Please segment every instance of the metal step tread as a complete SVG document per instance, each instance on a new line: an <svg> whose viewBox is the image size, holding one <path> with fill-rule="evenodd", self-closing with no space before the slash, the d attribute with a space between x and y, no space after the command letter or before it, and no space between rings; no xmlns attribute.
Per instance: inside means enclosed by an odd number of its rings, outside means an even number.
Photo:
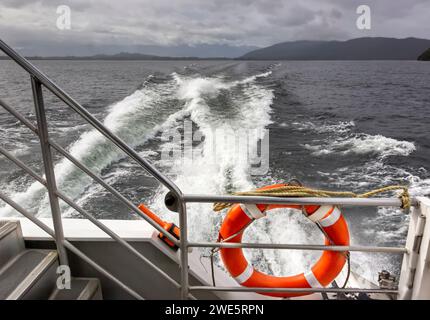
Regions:
<svg viewBox="0 0 430 320"><path fill-rule="evenodd" d="M101 299L101 289L99 280L95 278L72 278L71 285L70 289L55 289L49 298L49 300L92 300Z"/></svg>
<svg viewBox="0 0 430 320"><path fill-rule="evenodd" d="M17 229L18 225L19 224L11 221L7 221L1 220L0 223L0 240L2 239L8 234L13 231Z"/></svg>
<svg viewBox="0 0 430 320"><path fill-rule="evenodd" d="M0 270L13 258L20 253L25 249L24 241L19 221L0 220Z"/></svg>
<svg viewBox="0 0 430 320"><path fill-rule="evenodd" d="M0 270L0 299L19 299L31 288L50 266L57 261L58 255L56 251L42 250L28 249L19 254Z"/></svg>

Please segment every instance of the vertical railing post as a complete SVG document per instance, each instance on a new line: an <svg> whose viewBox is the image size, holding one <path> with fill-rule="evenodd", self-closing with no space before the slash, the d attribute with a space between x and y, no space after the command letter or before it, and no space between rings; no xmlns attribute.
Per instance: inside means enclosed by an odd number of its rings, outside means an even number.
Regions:
<svg viewBox="0 0 430 320"><path fill-rule="evenodd" d="M430 211L430 201L428 198L418 197L419 205L411 210L411 214L407 239L406 246L408 253L404 255L401 271L401 275L399 283L399 293L398 298L404 300L430 299Z"/></svg>
<svg viewBox="0 0 430 320"><path fill-rule="evenodd" d="M187 214L186 203L180 198L179 211L180 235L180 250L181 272L181 299L185 300L188 299L189 291L189 285L188 262L188 246L187 223Z"/></svg>
<svg viewBox="0 0 430 320"><path fill-rule="evenodd" d="M53 163L52 155L48 137L48 128L45 111L42 88L41 84L35 77L31 76L31 80L34 104L36 113L38 133L40 141L42 155L50 205L55 235L55 240L61 266L62 265L68 265L67 253L63 244L64 240L64 235L62 223L61 212L57 195L57 189Z"/></svg>

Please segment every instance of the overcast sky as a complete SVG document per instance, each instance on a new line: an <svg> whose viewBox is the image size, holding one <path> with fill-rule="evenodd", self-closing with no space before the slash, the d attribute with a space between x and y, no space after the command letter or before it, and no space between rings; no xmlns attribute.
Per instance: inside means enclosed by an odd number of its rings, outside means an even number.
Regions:
<svg viewBox="0 0 430 320"><path fill-rule="evenodd" d="M167 48L182 48L186 46L194 46L199 49L201 45L210 45L228 51L228 46L238 47L245 46L266 46L279 42L297 40L341 40L365 36L415 37L430 38L430 0L249 0L68 0L0 0L0 37L27 54L53 55L74 54L112 53L116 51L133 51L155 50L160 47L166 47L166 54L172 53ZM368 4L372 10L372 29L368 31L358 30L356 26L357 15L356 8L363 4ZM58 16L56 10L59 5L68 5L71 10L71 30L59 30L56 23Z"/></svg>

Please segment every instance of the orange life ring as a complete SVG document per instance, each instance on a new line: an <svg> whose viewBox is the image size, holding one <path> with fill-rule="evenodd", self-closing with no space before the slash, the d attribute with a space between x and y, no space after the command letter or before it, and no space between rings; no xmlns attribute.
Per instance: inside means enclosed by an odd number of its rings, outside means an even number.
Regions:
<svg viewBox="0 0 430 320"><path fill-rule="evenodd" d="M325 287L334 281L343 268L347 259L345 252L324 251L319 259L312 267L309 271L292 276L282 277L278 277L266 274L254 269L253 267L246 259L241 248L221 248L220 253L225 266L229 272L240 285L248 287L289 288L312 288ZM223 222L219 234L220 240L229 239L225 242L241 243L243 231L253 220L265 217L265 211L277 208L290 208L302 210L303 206L293 205L268 205L262 204L252 205L237 204L230 209ZM345 246L349 245L350 240L348 227L346 221L338 207L334 206L324 206L306 205L304 209L310 220L319 224L325 233L326 237L325 245L334 245ZM278 297L291 297L308 295L312 293L290 293L264 292L263 295ZM267 189L283 186L279 184L262 188Z"/></svg>

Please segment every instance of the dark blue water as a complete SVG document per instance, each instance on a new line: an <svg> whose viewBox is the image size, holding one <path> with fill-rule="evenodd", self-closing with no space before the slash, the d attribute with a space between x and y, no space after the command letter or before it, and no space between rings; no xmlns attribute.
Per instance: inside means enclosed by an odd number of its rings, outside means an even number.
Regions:
<svg viewBox="0 0 430 320"><path fill-rule="evenodd" d="M430 64L415 62L295 62L184 61L154 62L38 61L34 63L113 131L159 168L188 193L223 193L242 190L295 178L312 187L360 192L392 184L408 185L412 195L430 195ZM163 207L164 188L97 133L91 130L84 121L47 92L45 96L52 137L135 203L145 202L169 220L178 220ZM263 175L251 175L249 165L238 162L230 145L222 145L224 152L212 154L207 142L196 143L197 154L191 165L180 161L166 162L161 159L162 151L170 146L162 134L169 130L182 130L188 121L205 136L215 129L240 128L269 129L270 164L268 172ZM408 217L402 211L389 208L349 208L344 210L350 226L353 244L398 245L405 243ZM62 190L97 217L116 219L134 219L132 213L56 153L58 185ZM254 224L246 236L248 241L310 243L323 240L313 226L296 212L281 210ZM0 156L0 184L3 190L28 209L41 216L49 215L47 196L42 187ZM33 134L1 109L0 114L0 144L41 174L39 145ZM0 61L0 97L31 119L35 120L28 76L7 61ZM315 253L261 251L255 250L246 253L258 268L277 274L287 274L308 266ZM222 215L212 212L209 205L190 205L190 234L193 239L215 240ZM372 279L383 267L397 273L401 258L382 255L352 254L357 270ZM79 216L63 205L64 216ZM14 214L10 209L2 206L0 212L4 215Z"/></svg>

